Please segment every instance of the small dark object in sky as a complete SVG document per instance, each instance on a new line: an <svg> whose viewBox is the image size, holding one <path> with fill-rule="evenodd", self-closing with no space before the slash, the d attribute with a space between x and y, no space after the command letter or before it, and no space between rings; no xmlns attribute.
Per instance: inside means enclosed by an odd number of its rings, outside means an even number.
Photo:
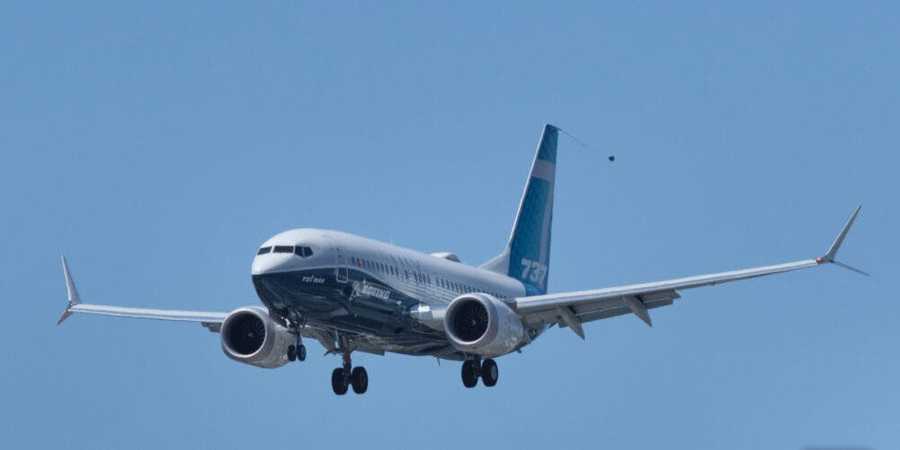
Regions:
<svg viewBox="0 0 900 450"><path fill-rule="evenodd" d="M616 158L615 155L610 155L608 158L608 159L610 162L614 162Z"/></svg>

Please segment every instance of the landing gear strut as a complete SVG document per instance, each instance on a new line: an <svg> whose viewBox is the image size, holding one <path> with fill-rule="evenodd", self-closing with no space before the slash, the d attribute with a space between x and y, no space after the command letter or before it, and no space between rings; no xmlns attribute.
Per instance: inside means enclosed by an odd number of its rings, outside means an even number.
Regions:
<svg viewBox="0 0 900 450"><path fill-rule="evenodd" d="M332 386L333 390L336 395L343 395L347 393L349 387L352 386L353 390L356 394L363 394L367 391L368 385L368 376L365 368L360 366L353 368L350 353L350 351L345 344L343 352L343 366L335 369L332 373Z"/></svg>
<svg viewBox="0 0 900 450"><path fill-rule="evenodd" d="M480 376L485 386L490 387L495 386L499 378L499 370L496 362L492 359L485 359L483 362L479 359L468 359L462 364L461 376L463 384L466 388L474 388L477 384Z"/></svg>

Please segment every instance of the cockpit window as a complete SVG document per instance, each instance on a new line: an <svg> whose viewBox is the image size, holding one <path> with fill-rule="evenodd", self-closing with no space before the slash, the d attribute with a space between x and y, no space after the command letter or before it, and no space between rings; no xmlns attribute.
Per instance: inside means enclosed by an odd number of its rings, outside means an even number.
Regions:
<svg viewBox="0 0 900 450"><path fill-rule="evenodd" d="M275 246L274 249L274 253L293 253L294 251L294 247L292 246Z"/></svg>
<svg viewBox="0 0 900 450"><path fill-rule="evenodd" d="M261 255L270 253L271 249L271 247L262 247L258 250L257 255Z"/></svg>
<svg viewBox="0 0 900 450"><path fill-rule="evenodd" d="M311 248L310 247L302 246L296 246L294 249L294 253L301 257L307 257L312 256L313 253Z"/></svg>

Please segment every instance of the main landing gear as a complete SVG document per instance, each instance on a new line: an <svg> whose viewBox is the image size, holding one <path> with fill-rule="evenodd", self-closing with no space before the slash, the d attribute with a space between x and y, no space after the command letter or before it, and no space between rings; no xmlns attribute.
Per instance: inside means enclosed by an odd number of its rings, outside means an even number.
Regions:
<svg viewBox="0 0 900 450"><path fill-rule="evenodd" d="M476 386L480 377L485 386L491 387L495 386L499 378L499 370L496 362L492 359L485 359L483 362L479 359L468 359L462 364L461 376L463 384L466 388L472 388Z"/></svg>
<svg viewBox="0 0 900 450"><path fill-rule="evenodd" d="M343 350L343 366L335 369L332 373L332 386L333 390L336 395L343 395L347 393L348 387L352 386L353 390L356 394L363 394L367 391L368 385L368 376L364 367L354 367L353 369L349 350Z"/></svg>

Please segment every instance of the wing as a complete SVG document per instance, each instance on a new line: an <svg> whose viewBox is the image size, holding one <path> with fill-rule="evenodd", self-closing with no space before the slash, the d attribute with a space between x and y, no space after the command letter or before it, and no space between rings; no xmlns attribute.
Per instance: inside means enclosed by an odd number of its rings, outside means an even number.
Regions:
<svg viewBox="0 0 900 450"><path fill-rule="evenodd" d="M80 298L69 269L66 259L62 256L62 264L66 284L68 303L67 307L58 321L58 326L71 315L76 313L135 318L193 322L198 322L211 331L218 332L227 314L226 312L215 312L137 308L106 305L87 304L81 303Z"/></svg>
<svg viewBox="0 0 900 450"><path fill-rule="evenodd" d="M634 314L646 323L652 325L648 310L672 304L674 300L680 298L679 290L708 286L805 269L832 263L866 274L835 260L836 255L860 211L859 206L853 213L825 255L821 257L774 265L646 283L628 285L576 292L571 292L524 297L514 299L514 307L526 322L557 324L571 328L575 333L584 338L582 323L630 313Z"/></svg>

